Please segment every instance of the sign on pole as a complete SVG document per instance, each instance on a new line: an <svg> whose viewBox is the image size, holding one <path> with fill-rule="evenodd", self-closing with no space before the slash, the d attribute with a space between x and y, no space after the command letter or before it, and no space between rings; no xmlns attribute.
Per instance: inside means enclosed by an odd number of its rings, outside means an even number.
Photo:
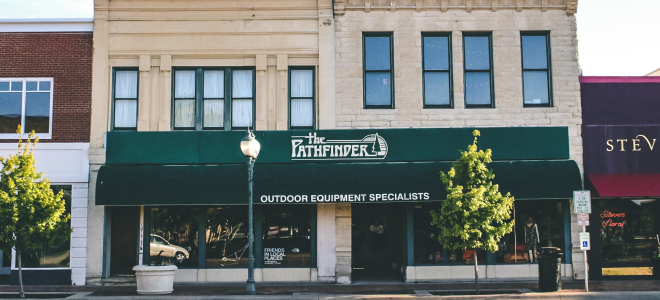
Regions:
<svg viewBox="0 0 660 300"><path fill-rule="evenodd" d="M591 214L591 198L590 191L586 190L581 190L583 191L574 191L573 193L574 205L574 213L577 214Z"/></svg>
<svg viewBox="0 0 660 300"><path fill-rule="evenodd" d="M578 225L581 226L589 226L589 215L587 214L578 214L577 216L578 221Z"/></svg>
<svg viewBox="0 0 660 300"><path fill-rule="evenodd" d="M579 233L580 245L580 250L590 250L590 236L589 232L581 232Z"/></svg>

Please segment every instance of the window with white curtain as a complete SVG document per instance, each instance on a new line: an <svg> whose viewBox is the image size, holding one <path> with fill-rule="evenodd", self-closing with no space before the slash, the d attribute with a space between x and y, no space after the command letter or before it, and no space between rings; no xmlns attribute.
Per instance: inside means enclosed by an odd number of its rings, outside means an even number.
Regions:
<svg viewBox="0 0 660 300"><path fill-rule="evenodd" d="M0 78L0 138L7 138L14 139L18 137L17 133L18 125L21 125L21 136L26 137L30 132L34 130L36 135L43 139L51 139L53 91L53 78Z"/></svg>
<svg viewBox="0 0 660 300"><path fill-rule="evenodd" d="M174 70L173 83L174 87L173 104L173 129L178 130L218 130L241 129L253 126L254 96L254 69L232 68L196 68L194 69L182 69Z"/></svg>
<svg viewBox="0 0 660 300"><path fill-rule="evenodd" d="M138 92L138 70L115 70L114 87L114 124L113 128L116 130L135 130L137 127Z"/></svg>
<svg viewBox="0 0 660 300"><path fill-rule="evenodd" d="M196 88L195 79L195 70L175 70L174 107L174 129L195 129L195 105L196 99L195 86Z"/></svg>
<svg viewBox="0 0 660 300"><path fill-rule="evenodd" d="M231 114L232 128L242 128L253 127L252 121L253 117L253 70L233 70L232 87L232 110Z"/></svg>
<svg viewBox="0 0 660 300"><path fill-rule="evenodd" d="M290 129L313 129L314 125L314 67L308 68L292 68L290 71L289 85L290 97Z"/></svg>

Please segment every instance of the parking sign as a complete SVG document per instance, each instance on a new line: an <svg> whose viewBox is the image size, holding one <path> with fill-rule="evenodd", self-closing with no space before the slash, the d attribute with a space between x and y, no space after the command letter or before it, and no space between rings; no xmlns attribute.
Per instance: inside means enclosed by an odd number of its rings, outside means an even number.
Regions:
<svg viewBox="0 0 660 300"><path fill-rule="evenodd" d="M580 240L580 250L590 250L590 236L588 232L580 232L579 236Z"/></svg>
<svg viewBox="0 0 660 300"><path fill-rule="evenodd" d="M591 200L590 191L586 190L581 190L583 191L574 191L573 193L574 205L574 213L577 214L590 214L591 212Z"/></svg>

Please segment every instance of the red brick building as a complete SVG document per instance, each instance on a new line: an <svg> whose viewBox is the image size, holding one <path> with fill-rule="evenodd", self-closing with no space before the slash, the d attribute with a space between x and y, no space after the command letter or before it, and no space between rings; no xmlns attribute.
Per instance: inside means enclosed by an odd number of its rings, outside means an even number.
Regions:
<svg viewBox="0 0 660 300"><path fill-rule="evenodd" d="M54 190L64 190L68 209L72 216L71 223L73 230L70 241L59 245L45 245L41 251L22 256L25 284L85 284L88 182L89 178L89 160L88 156L91 108L92 56L93 52L92 39L93 21L89 19L52 19L48 20L3 20L0 24L0 156L16 152L17 128L21 124L24 138L33 129L41 140L35 149L38 170L44 172ZM0 275L11 275L12 282L16 282L17 265L9 253L1 254Z"/></svg>

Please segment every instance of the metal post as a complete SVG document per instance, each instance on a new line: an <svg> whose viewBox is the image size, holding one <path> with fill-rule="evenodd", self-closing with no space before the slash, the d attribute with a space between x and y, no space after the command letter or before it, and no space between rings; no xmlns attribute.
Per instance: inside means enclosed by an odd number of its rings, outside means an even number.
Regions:
<svg viewBox="0 0 660 300"><path fill-rule="evenodd" d="M248 268L248 276L246 290L246 295L256 295L256 290L254 276L254 250L253 221L253 171L255 158L249 157L248 160L248 181L249 195L248 193L249 200L248 204L249 212L249 231L248 235L249 239L249 245Z"/></svg>
<svg viewBox="0 0 660 300"><path fill-rule="evenodd" d="M588 284L588 271L587 254L587 250L584 250L584 258L585 276L585 292L587 292L589 291ZM586 226L583 226L583 232L586 232Z"/></svg>

